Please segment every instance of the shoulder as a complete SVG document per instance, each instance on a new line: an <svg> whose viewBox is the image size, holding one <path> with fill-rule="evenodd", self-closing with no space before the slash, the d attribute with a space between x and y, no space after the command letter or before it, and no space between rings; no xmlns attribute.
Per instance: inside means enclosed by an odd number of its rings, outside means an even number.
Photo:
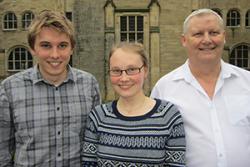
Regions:
<svg viewBox="0 0 250 167"><path fill-rule="evenodd" d="M73 68L71 68L74 78L74 79L79 86L79 84L85 87L87 86L88 87L100 87L97 85L99 85L97 80L94 75L93 75L90 73L79 69Z"/></svg>
<svg viewBox="0 0 250 167"><path fill-rule="evenodd" d="M28 82L31 82L32 84L34 69L32 68L25 70L12 75L4 79L1 83L2 86L12 86L10 85L15 86L13 85L18 84L20 86Z"/></svg>
<svg viewBox="0 0 250 167"><path fill-rule="evenodd" d="M95 77L90 73L89 72L74 68L71 68L73 75L75 75L77 79L94 79L95 81Z"/></svg>
<svg viewBox="0 0 250 167"><path fill-rule="evenodd" d="M156 86L163 86L167 83L169 83L173 82L178 79L181 78L183 78L184 75L183 72L184 65L181 66L168 73L163 76L157 81Z"/></svg>
<svg viewBox="0 0 250 167"><path fill-rule="evenodd" d="M92 110L90 114L91 115L95 115L99 118L103 118L104 117L109 116L114 113L113 112L112 106L113 102L108 102L106 103L100 104L95 106Z"/></svg>
<svg viewBox="0 0 250 167"><path fill-rule="evenodd" d="M155 98L157 106L157 113L160 113L164 115L167 114L180 114L179 109L178 110L177 106L170 102L169 101Z"/></svg>
<svg viewBox="0 0 250 167"><path fill-rule="evenodd" d="M248 71L242 68L238 67L234 65L228 64L230 63L225 63L225 64L227 67L228 68L232 69L235 74L236 72L236 76L238 74L240 76L245 76L250 77L250 71Z"/></svg>

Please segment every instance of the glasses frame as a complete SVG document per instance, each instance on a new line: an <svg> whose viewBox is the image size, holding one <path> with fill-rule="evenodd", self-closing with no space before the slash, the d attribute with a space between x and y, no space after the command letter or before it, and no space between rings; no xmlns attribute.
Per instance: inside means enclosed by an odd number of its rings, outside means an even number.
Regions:
<svg viewBox="0 0 250 167"><path fill-rule="evenodd" d="M114 71L119 71L119 75L117 74L118 75L114 74L116 75L110 73L113 71L115 70L108 70L109 75L113 77L118 77L122 75L123 71L127 74L125 75L132 76L138 74L142 71L141 70L145 65L144 64L140 67L134 67L123 70L118 70L120 69ZM138 70L138 72L131 74L127 71L131 69L133 69Z"/></svg>

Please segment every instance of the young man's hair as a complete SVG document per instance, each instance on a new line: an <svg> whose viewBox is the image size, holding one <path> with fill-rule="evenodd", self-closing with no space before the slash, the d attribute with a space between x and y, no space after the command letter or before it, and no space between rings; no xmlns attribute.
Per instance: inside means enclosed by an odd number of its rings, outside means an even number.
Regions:
<svg viewBox="0 0 250 167"><path fill-rule="evenodd" d="M75 38L74 29L72 23L63 15L65 14L55 11L47 10L43 10L38 16L36 16L29 27L28 34L27 39L28 37L28 43L31 49L34 49L34 46L37 35L39 34L42 29L42 28L47 27L52 28L58 31L66 34L70 39L71 43L71 47L74 48L75 46Z"/></svg>

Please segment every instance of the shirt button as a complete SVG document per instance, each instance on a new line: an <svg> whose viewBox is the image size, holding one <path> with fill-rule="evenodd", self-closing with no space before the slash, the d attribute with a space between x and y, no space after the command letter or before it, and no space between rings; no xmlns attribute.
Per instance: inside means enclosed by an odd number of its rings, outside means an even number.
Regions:
<svg viewBox="0 0 250 167"><path fill-rule="evenodd" d="M61 153L58 153L59 158L61 155Z"/></svg>
<svg viewBox="0 0 250 167"><path fill-rule="evenodd" d="M58 131L58 135L62 134L60 133L62 132Z"/></svg>
<svg viewBox="0 0 250 167"><path fill-rule="evenodd" d="M57 107L57 111L61 110L60 109L60 107Z"/></svg>

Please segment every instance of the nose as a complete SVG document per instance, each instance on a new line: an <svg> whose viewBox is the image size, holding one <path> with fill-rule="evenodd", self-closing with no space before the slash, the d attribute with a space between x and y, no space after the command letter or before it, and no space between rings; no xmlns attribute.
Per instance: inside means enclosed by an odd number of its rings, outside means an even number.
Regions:
<svg viewBox="0 0 250 167"><path fill-rule="evenodd" d="M57 59L59 56L59 52L57 48L55 48L57 47L53 48L50 56L55 59Z"/></svg>
<svg viewBox="0 0 250 167"><path fill-rule="evenodd" d="M128 78L128 76L125 71L122 71L121 76L121 80L126 81Z"/></svg>
<svg viewBox="0 0 250 167"><path fill-rule="evenodd" d="M210 43L211 41L211 35L210 37L209 33L205 33L203 37L203 42L206 43Z"/></svg>

